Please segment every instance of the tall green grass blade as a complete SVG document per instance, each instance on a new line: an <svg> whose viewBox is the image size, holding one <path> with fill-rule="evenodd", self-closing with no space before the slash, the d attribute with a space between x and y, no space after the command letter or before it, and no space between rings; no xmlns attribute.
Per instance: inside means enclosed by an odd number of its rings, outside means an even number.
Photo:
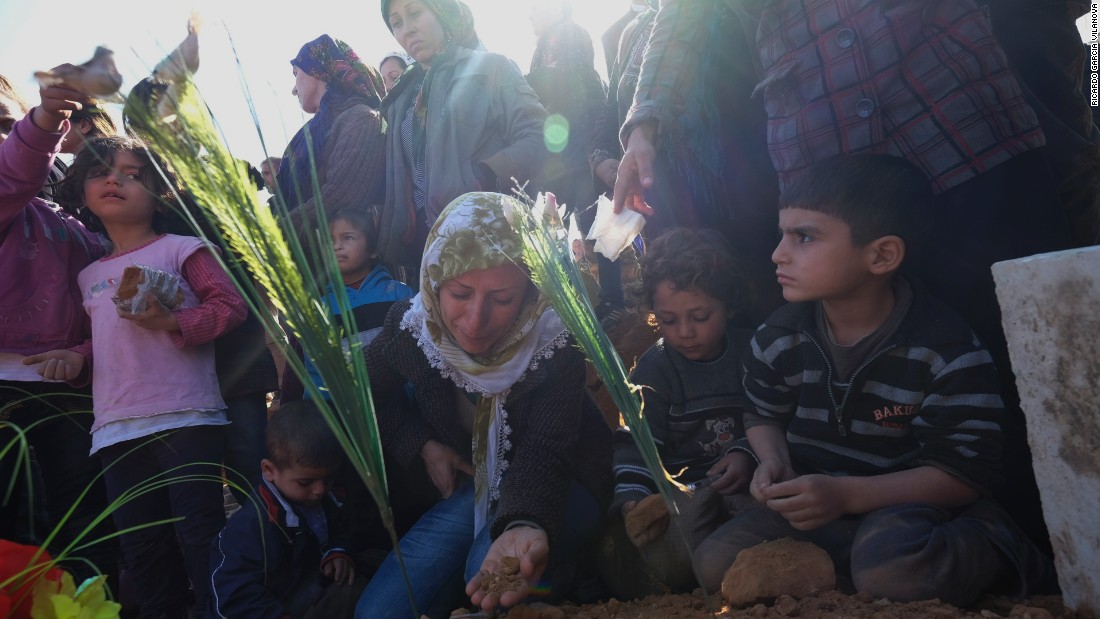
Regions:
<svg viewBox="0 0 1100 619"><path fill-rule="evenodd" d="M585 354L592 363L621 414L626 425L666 503L671 507L674 487L686 492L684 487L673 479L662 465L655 441L645 419L638 387L630 383L626 367L600 323L588 299L581 276L568 243L568 236L555 213L547 212L545 198L542 194L533 205L525 200L526 209L514 219L525 241L524 258L534 278Z"/></svg>
<svg viewBox="0 0 1100 619"><path fill-rule="evenodd" d="M215 236L240 257L251 279L236 269L228 269L243 296L286 356L288 369L296 374L316 404L375 501L396 550L397 540L390 503L378 427L364 358L355 347L346 352L342 344L344 333L357 333L343 285L333 285L341 315L334 318L321 295L326 281L341 282L322 205L318 204L316 227L303 239L287 231L288 215L284 199L276 199L276 214L260 201L243 165L230 154L212 116L191 81L180 84L174 100L177 117L170 123L158 118L151 106L127 105L127 111L139 135L167 162L207 221L213 225ZM328 400L307 374L303 360L291 351L281 328L264 308L265 292L324 380ZM192 227L201 234L202 226L185 207L182 214L191 219ZM316 191L318 184L315 165L310 179Z"/></svg>

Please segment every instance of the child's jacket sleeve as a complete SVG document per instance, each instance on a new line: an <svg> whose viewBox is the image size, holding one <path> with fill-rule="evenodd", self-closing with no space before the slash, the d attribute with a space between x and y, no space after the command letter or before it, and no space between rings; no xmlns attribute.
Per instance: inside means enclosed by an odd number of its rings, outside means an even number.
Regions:
<svg viewBox="0 0 1100 619"><path fill-rule="evenodd" d="M16 216L37 194L47 179L50 167L60 148L62 137L68 129L68 120L60 133L51 133L43 131L34 125L29 113L24 119L17 122L8 138L0 144L0 233L5 232Z"/></svg>
<svg viewBox="0 0 1100 619"><path fill-rule="evenodd" d="M623 504L632 501L638 501L658 491L657 485L627 427L619 427L613 436L613 464L615 487L610 513L613 518L620 517ZM653 348L639 359L630 379L632 383L640 386L643 417L648 426L663 460L663 448L668 437L666 417L671 405L670 400L671 387L665 373L652 366Z"/></svg>
<svg viewBox="0 0 1100 619"><path fill-rule="evenodd" d="M183 275L201 301L198 306L177 311L175 315L180 327L179 332L172 332L173 343L179 348L190 345L200 345L211 341L242 324L247 316L248 308L226 272L221 267L210 250L203 249L195 252L183 263Z"/></svg>

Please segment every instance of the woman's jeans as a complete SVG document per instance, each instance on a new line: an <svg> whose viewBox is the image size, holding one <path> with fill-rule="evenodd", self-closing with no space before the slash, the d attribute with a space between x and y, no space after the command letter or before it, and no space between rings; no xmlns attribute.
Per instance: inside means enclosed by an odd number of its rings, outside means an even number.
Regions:
<svg viewBox="0 0 1100 619"><path fill-rule="evenodd" d="M421 614L431 617L447 617L454 608L470 604L464 594L465 584L478 573L492 541L489 534L492 525L488 525L474 538L474 491L472 482L467 481L450 496L430 509L398 542L415 601L415 613L395 554L391 551L364 591L356 608L356 619L418 618ZM575 481L569 490L563 523L551 549L549 565L544 578L555 584L569 575L570 560L575 551L598 536L602 523L602 515L596 499Z"/></svg>

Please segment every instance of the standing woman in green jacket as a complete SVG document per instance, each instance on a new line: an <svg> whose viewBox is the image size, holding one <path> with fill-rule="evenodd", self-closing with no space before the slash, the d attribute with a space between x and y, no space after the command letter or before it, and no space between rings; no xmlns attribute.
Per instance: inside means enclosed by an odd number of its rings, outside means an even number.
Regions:
<svg viewBox="0 0 1100 619"><path fill-rule="evenodd" d="M381 222L379 248L382 259L398 269L398 276L413 283L427 233L446 205L461 194L472 191L508 192L535 176L547 154L543 139L543 126L547 113L515 64L506 57L483 51L468 7L460 0L381 0L382 15L397 41L415 61L388 95L381 109L387 125L386 199Z"/></svg>

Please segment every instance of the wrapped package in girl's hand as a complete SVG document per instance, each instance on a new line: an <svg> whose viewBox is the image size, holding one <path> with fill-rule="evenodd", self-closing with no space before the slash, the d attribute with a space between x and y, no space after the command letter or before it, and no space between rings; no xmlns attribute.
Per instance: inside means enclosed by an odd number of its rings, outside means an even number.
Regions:
<svg viewBox="0 0 1100 619"><path fill-rule="evenodd" d="M160 303L170 310L179 306L185 300L178 276L161 270L141 265L134 265L125 268L116 295L113 300L119 309L135 314L144 312L148 308L147 293L152 292Z"/></svg>

